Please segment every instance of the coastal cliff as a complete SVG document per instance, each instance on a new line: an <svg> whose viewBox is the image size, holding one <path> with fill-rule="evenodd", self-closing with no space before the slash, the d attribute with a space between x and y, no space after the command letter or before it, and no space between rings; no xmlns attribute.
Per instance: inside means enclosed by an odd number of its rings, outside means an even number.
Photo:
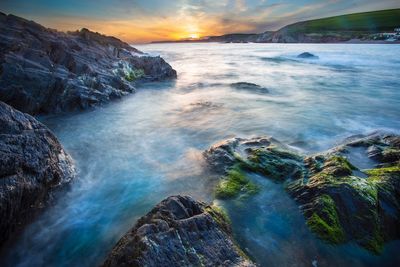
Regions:
<svg viewBox="0 0 400 267"><path fill-rule="evenodd" d="M123 96L135 91L135 83L149 81L156 81L176 78L176 71L160 57L153 57L145 54L116 38L102 35L85 29L79 31L66 33L46 28L34 22L12 15L0 14L0 100L24 112L31 114L45 114L85 109Z"/></svg>

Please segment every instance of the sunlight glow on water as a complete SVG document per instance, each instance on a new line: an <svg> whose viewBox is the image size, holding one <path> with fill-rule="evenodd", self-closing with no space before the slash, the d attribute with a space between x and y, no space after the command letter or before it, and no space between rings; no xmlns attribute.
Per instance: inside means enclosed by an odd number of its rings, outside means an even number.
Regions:
<svg viewBox="0 0 400 267"><path fill-rule="evenodd" d="M41 118L56 134L76 162L80 175L66 194L61 195L58 202L30 225L5 258L8 266L93 266L100 263L116 242L138 219L165 197L176 194L189 194L200 200L212 201L211 190L217 179L205 171L201 153L214 143L233 136L248 137L269 134L284 142L295 144L305 153L324 150L351 134L365 133L377 129L400 130L400 60L393 55L400 55L400 45L303 45L260 44L155 44L136 47L154 55L161 54L178 72L178 81L144 85L135 94L92 111L62 116ZM280 266L284 265L309 266L314 259L324 266L350 265L354 266L389 264L400 260L390 257L399 245L391 244L380 258L350 244L334 248L314 238L304 224L304 220L295 203L286 194L281 186L259 177L252 178L264 188L261 194L249 200L247 210L240 209L232 202L221 202L229 211L239 243L263 266ZM229 84L234 82L249 82L258 84L269 89L270 93L262 94L230 88ZM297 60L296 55L306 51L319 55L320 60Z"/></svg>

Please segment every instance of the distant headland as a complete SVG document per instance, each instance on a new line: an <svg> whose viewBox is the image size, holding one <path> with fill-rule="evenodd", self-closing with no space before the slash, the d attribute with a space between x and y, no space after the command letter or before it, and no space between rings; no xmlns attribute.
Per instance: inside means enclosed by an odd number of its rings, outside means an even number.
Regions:
<svg viewBox="0 0 400 267"><path fill-rule="evenodd" d="M343 42L352 43L400 43L400 9L386 10L358 13L337 16L312 20L303 21L288 25L276 31L268 31L261 33L235 33L218 36L210 36L197 39L195 38L171 41L157 41L151 43L192 42L211 42L234 43L339 43Z"/></svg>

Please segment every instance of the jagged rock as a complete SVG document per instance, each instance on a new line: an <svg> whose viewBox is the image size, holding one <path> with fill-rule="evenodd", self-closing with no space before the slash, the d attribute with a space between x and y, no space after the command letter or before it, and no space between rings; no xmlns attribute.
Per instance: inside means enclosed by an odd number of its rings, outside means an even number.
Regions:
<svg viewBox="0 0 400 267"><path fill-rule="evenodd" d="M238 90L243 90L255 93L262 93L260 94L268 93L269 91L268 89L259 85L253 83L243 82L236 82L238 83L234 83L230 84L231 87Z"/></svg>
<svg viewBox="0 0 400 267"><path fill-rule="evenodd" d="M64 150L56 138L49 129L29 115L20 112L0 101L0 214L1 218L0 225L0 246L11 237L13 233L27 223L31 221L33 216L50 201L56 189L61 188L72 180L75 173L71 158Z"/></svg>
<svg viewBox="0 0 400 267"><path fill-rule="evenodd" d="M377 132L366 136L357 136L346 139L344 143L325 152L310 156L300 156L288 147L270 138L237 139L231 139L216 145L204 152L204 156L211 167L217 171L231 175L231 172L255 172L273 180L286 182L288 192L299 204L307 220L308 227L321 238L335 244L354 241L374 253L379 253L383 246L384 242L400 238L400 137L395 135ZM356 165L360 163L358 158L352 162L354 149L360 149L365 161L373 164L366 170L360 170ZM247 191L245 183L239 191ZM224 184L230 183L228 179Z"/></svg>
<svg viewBox="0 0 400 267"><path fill-rule="evenodd" d="M117 244L104 262L103 266L254 266L234 243L228 219L220 209L214 206L210 206L202 202L198 202L187 196L172 196L164 200L138 221L135 225Z"/></svg>
<svg viewBox="0 0 400 267"><path fill-rule="evenodd" d="M18 109L31 114L51 113L84 109L125 95L135 91L135 82L142 81L151 81L176 78L176 71L160 57L150 57L116 38L106 36L83 29L79 31L65 33L54 30L48 29L34 22L11 15L0 14L0 99Z"/></svg>
<svg viewBox="0 0 400 267"><path fill-rule="evenodd" d="M318 59L319 57L315 55L308 52L305 52L300 54L296 57L298 58L309 59Z"/></svg>

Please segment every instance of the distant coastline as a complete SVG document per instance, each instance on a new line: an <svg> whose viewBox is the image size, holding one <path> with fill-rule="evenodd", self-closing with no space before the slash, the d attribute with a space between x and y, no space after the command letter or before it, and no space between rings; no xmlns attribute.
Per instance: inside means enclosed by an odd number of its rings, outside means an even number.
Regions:
<svg viewBox="0 0 400 267"><path fill-rule="evenodd" d="M271 44L277 43L284 44L400 44L400 40L396 41L373 40L366 40L355 39L346 41L330 42L295 42L291 43L279 42L231 42L225 42L198 40L185 40L157 41L153 41L149 43L143 43L146 44L171 44L175 43L178 44L183 43L181 44L196 43L218 43L233 44L231 43L242 44L256 43Z"/></svg>
<svg viewBox="0 0 400 267"><path fill-rule="evenodd" d="M288 25L276 31L268 31L261 33L235 33L218 36L210 36L198 39L171 40L161 41L154 41L150 43L204 43L208 42L231 43L325 43L382 44L400 44L400 9L386 10L358 13L298 22Z"/></svg>

